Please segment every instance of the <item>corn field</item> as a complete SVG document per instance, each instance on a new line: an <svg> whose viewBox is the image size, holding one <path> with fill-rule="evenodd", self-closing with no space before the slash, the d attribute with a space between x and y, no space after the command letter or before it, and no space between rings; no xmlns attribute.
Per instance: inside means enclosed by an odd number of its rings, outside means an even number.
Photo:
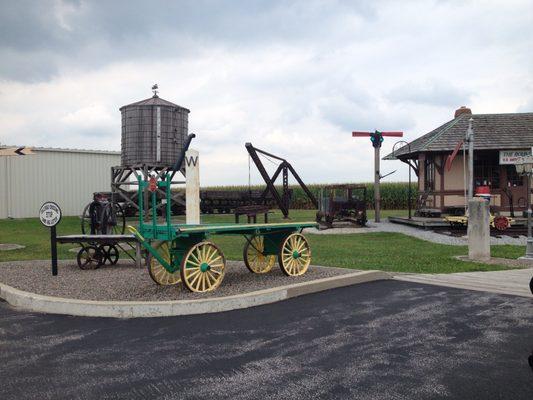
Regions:
<svg viewBox="0 0 533 400"><path fill-rule="evenodd" d="M407 182L387 182L381 184L381 205L382 209L408 209L408 190L409 186ZM294 209L313 209L314 207L307 197L305 193L299 185L291 185L289 186L293 191L293 196L291 206ZM237 191L258 190L264 189L266 185L253 185L249 188L247 185L237 186L219 186L203 187L202 190L233 190ZM373 209L374 197L374 183L362 183L367 189L367 209ZM328 187L328 184L310 184L307 188L319 199L320 189ZM416 183L411 183L412 195L411 203L414 209L417 190ZM281 194L281 186L276 186L280 192Z"/></svg>

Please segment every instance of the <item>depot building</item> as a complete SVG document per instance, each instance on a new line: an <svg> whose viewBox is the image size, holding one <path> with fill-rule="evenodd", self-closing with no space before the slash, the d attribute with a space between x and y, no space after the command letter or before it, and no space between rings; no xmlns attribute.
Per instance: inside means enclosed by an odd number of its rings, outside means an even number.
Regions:
<svg viewBox="0 0 533 400"><path fill-rule="evenodd" d="M507 216L513 211L522 211L527 209L527 200L526 178L517 173L515 165L518 157L532 155L531 149L533 145L533 113L481 114L473 114L469 108L462 107L455 111L453 119L411 142L407 145L384 157L385 160L398 159L411 165L418 178L418 195L416 209L420 215L460 214L465 208L465 183L468 189L468 152L467 145L460 145L465 138L470 121L474 132L474 190L478 192L490 192L491 210Z"/></svg>

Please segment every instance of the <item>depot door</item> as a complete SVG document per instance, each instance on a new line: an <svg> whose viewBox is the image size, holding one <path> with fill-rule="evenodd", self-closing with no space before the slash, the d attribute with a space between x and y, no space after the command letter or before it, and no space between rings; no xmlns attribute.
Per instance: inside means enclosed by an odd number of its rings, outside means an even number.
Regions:
<svg viewBox="0 0 533 400"><path fill-rule="evenodd" d="M503 170L503 191L506 193L502 193L501 197L502 211L511 211L512 208L516 211L523 211L527 209L526 178L523 177L517 174L516 169L514 165L507 165ZM511 200L513 207L511 208Z"/></svg>

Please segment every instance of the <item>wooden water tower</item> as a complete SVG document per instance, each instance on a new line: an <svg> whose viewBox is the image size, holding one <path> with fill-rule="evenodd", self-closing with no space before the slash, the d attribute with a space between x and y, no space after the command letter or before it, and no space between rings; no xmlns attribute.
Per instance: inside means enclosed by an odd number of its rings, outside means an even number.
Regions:
<svg viewBox="0 0 533 400"><path fill-rule="evenodd" d="M153 96L147 99L126 105L120 108L122 119L121 150L121 165L111 168L111 182L112 198L114 203L123 203L125 213L131 215L134 211L138 211L136 185L139 176L146 180L155 175L161 176L174 166L187 142L188 130L188 116L190 110L158 97L158 88L155 84L152 88ZM173 191L171 201L179 206L184 206L184 191ZM165 197L165 193L158 189L158 196ZM185 181L173 181L174 184L181 184ZM164 207L164 201L159 205Z"/></svg>

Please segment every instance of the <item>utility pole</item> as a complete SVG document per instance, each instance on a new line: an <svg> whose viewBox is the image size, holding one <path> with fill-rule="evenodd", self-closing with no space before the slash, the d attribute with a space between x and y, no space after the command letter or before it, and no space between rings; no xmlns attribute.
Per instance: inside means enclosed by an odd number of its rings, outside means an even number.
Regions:
<svg viewBox="0 0 533 400"><path fill-rule="evenodd" d="M380 190L380 147L374 147L374 162L375 166L374 181L374 188L375 210L375 222L380 222L381 199Z"/></svg>
<svg viewBox="0 0 533 400"><path fill-rule="evenodd" d="M380 221L381 198L380 193L380 181L382 177L380 173L380 150L383 139L384 136L395 137L403 137L403 132L381 132L377 130L373 132L362 132L356 131L352 132L352 137L370 137L371 142L374 149L374 162L375 166L374 183L374 200L375 218L375 222L379 223Z"/></svg>
<svg viewBox="0 0 533 400"><path fill-rule="evenodd" d="M474 120L470 117L466 140L467 140L468 144L468 165L469 177L468 196L468 200L472 199L474 195L474 131L472 125Z"/></svg>

